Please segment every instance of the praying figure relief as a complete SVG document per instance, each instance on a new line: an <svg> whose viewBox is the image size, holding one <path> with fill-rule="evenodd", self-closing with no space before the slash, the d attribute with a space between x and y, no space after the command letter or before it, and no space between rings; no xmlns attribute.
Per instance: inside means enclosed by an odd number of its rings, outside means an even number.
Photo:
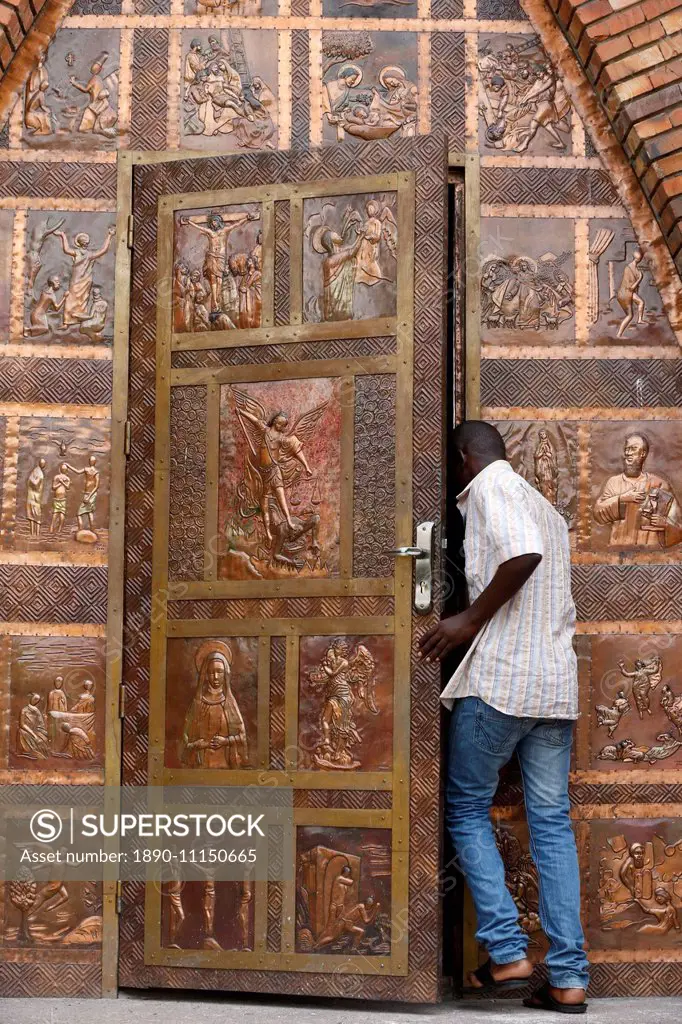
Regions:
<svg viewBox="0 0 682 1024"><path fill-rule="evenodd" d="M226 144L233 149L275 149L277 141L277 64L276 33L262 30L255 32L231 28L207 37L193 36L189 42L183 65L183 134L193 147L204 142L213 146Z"/></svg>
<svg viewBox="0 0 682 1024"><path fill-rule="evenodd" d="M113 331L112 293L110 279L113 272L113 254L112 243L116 227L112 222L105 226L110 215L96 214L83 215L71 213L51 219L31 212L29 216L29 234L26 256L26 286L24 337L59 342L111 342ZM89 231L80 230L80 224L88 223L89 229L100 234L100 243L93 243ZM61 229L65 224L69 229L69 233Z"/></svg>
<svg viewBox="0 0 682 1024"><path fill-rule="evenodd" d="M84 30L62 29L53 40L46 54L40 57L30 74L24 92L23 116L24 142L32 148L73 147L83 149L109 149L116 144L120 133L118 106L119 78L119 34L106 29Z"/></svg>
<svg viewBox="0 0 682 1024"><path fill-rule="evenodd" d="M626 436L623 449L623 472L608 477L594 503L593 514L596 523L610 527L608 547L640 547L661 549L677 545L682 539L682 512L674 490L666 478L658 472L644 469L652 447L647 435L644 431L635 431Z"/></svg>
<svg viewBox="0 0 682 1024"><path fill-rule="evenodd" d="M216 543L220 577L234 579L264 578L275 579L291 576L325 577L338 574L339 553L340 447L341 414L338 379L308 378L301 380L241 383L221 387L219 533Z"/></svg>
<svg viewBox="0 0 682 1024"><path fill-rule="evenodd" d="M195 695L186 715L181 744L180 760L186 767L216 769L238 769L249 765L249 752L245 726L239 704L233 692L231 682L231 670L233 655L230 645L221 641L209 640L196 651L195 661L198 678Z"/></svg>
<svg viewBox="0 0 682 1024"><path fill-rule="evenodd" d="M296 901L296 952L353 955L388 955L390 951L390 851L385 837L377 835L381 830L364 830L361 838L358 829L336 829L307 828L298 830Z"/></svg>
<svg viewBox="0 0 682 1024"><path fill-rule="evenodd" d="M243 209L231 208L190 215L180 215L176 222L175 257L173 286L175 330L182 332L192 332L256 328L261 326L262 300L262 233L258 223L261 217L260 206L253 204Z"/></svg>
<svg viewBox="0 0 682 1024"><path fill-rule="evenodd" d="M396 198L394 194L322 199L318 201L306 200L304 207L304 232L307 244L304 260L304 306L306 321L341 321L395 315L398 241Z"/></svg>
<svg viewBox="0 0 682 1024"><path fill-rule="evenodd" d="M487 148L522 153L529 150L535 153L548 153L566 150L570 137L570 104L565 91L537 37L516 38L503 46L500 36L484 40L480 50L478 62L480 89L480 112L482 119L482 141Z"/></svg>
<svg viewBox="0 0 682 1024"><path fill-rule="evenodd" d="M682 926L679 887L682 880L682 842L670 835L670 823L642 823L630 828L631 836L606 834L614 825L596 825L594 831L603 836L599 846L599 903L591 912L598 915L599 937L594 941L595 946L625 948L650 947L652 943L664 947L677 944Z"/></svg>

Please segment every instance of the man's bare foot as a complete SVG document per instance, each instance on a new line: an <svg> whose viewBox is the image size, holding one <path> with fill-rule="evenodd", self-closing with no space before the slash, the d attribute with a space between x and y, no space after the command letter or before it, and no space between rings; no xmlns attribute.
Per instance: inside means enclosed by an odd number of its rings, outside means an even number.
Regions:
<svg viewBox="0 0 682 1024"><path fill-rule="evenodd" d="M550 985L549 990L552 996L557 1002L568 1005L581 1005L585 1000L585 990L581 988L557 988Z"/></svg>
<svg viewBox="0 0 682 1024"><path fill-rule="evenodd" d="M533 972L533 965L528 958L524 958L517 961L501 965L495 964L491 961L490 966L490 972L495 983L499 984L509 981L525 980L530 978ZM469 983L472 988L480 989L485 987L476 976L475 972L471 972L468 977Z"/></svg>

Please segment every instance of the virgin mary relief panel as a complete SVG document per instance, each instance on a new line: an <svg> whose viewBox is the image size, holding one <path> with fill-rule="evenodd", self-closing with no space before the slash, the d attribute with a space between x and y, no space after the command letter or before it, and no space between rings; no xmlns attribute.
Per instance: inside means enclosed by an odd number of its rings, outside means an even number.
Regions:
<svg viewBox="0 0 682 1024"><path fill-rule="evenodd" d="M218 576L227 579L277 579L292 576L330 577L339 575L340 515L340 454L341 420L340 387L339 380L318 378L225 385L221 390L219 533L223 547L218 556Z"/></svg>

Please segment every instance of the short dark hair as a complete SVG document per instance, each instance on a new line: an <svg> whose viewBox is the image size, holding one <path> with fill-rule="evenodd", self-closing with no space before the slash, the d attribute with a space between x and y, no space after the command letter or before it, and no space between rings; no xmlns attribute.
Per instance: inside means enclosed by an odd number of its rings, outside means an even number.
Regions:
<svg viewBox="0 0 682 1024"><path fill-rule="evenodd" d="M504 441L500 433L495 426L484 421L477 421L473 420L463 422L457 426L453 434L453 441L455 448L465 453L480 457L492 457L498 459L506 459L506 450Z"/></svg>

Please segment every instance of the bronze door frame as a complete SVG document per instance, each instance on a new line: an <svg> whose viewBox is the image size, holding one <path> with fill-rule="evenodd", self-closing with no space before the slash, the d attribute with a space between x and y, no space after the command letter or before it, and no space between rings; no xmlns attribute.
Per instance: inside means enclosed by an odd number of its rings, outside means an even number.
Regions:
<svg viewBox="0 0 682 1024"><path fill-rule="evenodd" d="M166 163L194 158L211 158L207 153L126 151L118 153L118 190L116 268L116 299L114 345L114 382L112 406L112 471L110 528L111 534L111 550L120 553L109 565L109 610L107 630L107 718L105 784L117 786L121 780L122 720L125 698L122 681L124 567L123 562L126 460L129 444L130 425L127 419L130 313L130 280L132 261L132 172L136 165ZM465 181L465 256L469 280L477 281L479 226L479 155L452 152L448 154L450 168L463 170ZM479 384L480 349L478 287L470 287L465 295L466 379L466 412L469 417L477 417L480 409ZM104 891L103 965L102 986L104 996L115 996L118 984L118 920L119 888L113 883L106 883ZM266 301L264 307L266 318L269 306Z"/></svg>

